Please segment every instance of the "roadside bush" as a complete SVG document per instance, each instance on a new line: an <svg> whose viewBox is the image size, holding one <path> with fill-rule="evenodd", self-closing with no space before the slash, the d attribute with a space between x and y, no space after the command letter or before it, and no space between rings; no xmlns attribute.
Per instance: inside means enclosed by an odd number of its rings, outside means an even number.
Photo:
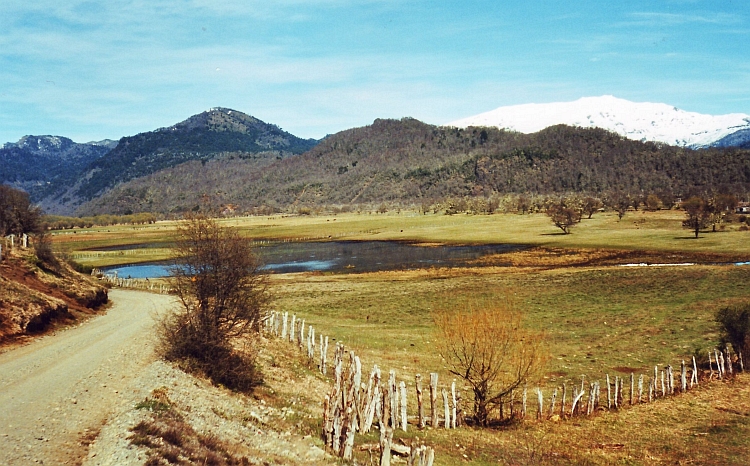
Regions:
<svg viewBox="0 0 750 466"><path fill-rule="evenodd" d="M748 363L750 355L750 302L736 306L726 307L719 310L716 314L716 321L720 324L722 344L731 344L735 352L742 355L743 361Z"/></svg>
<svg viewBox="0 0 750 466"><path fill-rule="evenodd" d="M162 320L160 328L160 350L165 359L178 362L185 369L205 375L215 383L240 391L248 391L263 381L255 364L256 356L254 344L269 301L265 275L260 274L260 264L247 240L240 237L234 229L221 226L216 220L201 216L189 217L179 228L171 283L179 299L180 309Z"/></svg>
<svg viewBox="0 0 750 466"><path fill-rule="evenodd" d="M40 261L45 265L53 268L59 265L56 257L52 249L50 239L46 232L42 231L33 239L33 243L35 254Z"/></svg>

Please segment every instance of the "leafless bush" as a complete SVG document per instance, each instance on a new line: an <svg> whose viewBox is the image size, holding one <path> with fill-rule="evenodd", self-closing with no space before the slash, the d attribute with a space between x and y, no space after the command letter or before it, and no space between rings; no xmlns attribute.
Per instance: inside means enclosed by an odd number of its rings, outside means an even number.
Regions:
<svg viewBox="0 0 750 466"><path fill-rule="evenodd" d="M259 262L247 240L240 237L234 229L221 226L216 220L201 216L189 217L180 228L171 280L180 302L179 310L162 321L160 329L161 349L165 359L180 361L185 368L204 374L215 382L240 391L247 391L260 382L260 373L255 364L256 355L253 344L270 299L265 278L259 271Z"/></svg>
<svg viewBox="0 0 750 466"><path fill-rule="evenodd" d="M521 315L507 302L501 301L469 303L466 309L437 310L432 314L437 331L438 348L447 365L450 372L463 379L470 385L474 396L474 418L479 425L487 425L490 412L503 403L512 391L534 376L543 366L545 359L542 348L542 335L522 327Z"/></svg>

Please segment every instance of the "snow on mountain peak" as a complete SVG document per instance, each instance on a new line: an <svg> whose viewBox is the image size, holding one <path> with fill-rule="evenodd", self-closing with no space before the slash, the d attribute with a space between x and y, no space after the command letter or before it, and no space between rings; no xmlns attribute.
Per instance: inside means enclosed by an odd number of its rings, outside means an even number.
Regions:
<svg viewBox="0 0 750 466"><path fill-rule="evenodd" d="M445 126L463 127L474 126L493 126L525 133L532 133L557 124L565 124L570 126L603 128L634 140L661 142L672 145L695 148L708 146L729 135L741 130L750 128L750 115L737 113L717 116L685 111L669 105L660 103L636 103L609 95L597 97L585 97L575 101L540 104L527 104L503 107L484 113L449 123Z"/></svg>

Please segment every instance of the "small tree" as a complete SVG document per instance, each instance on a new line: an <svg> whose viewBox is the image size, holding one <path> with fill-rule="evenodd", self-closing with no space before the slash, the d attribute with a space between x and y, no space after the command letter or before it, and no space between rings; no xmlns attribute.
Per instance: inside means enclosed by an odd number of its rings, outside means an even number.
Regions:
<svg viewBox="0 0 750 466"><path fill-rule="evenodd" d="M701 229L706 229L713 219L713 214L714 210L710 204L703 199L698 197L692 197L682 203L682 208L685 210L686 218L682 223L683 227L692 230L697 238Z"/></svg>
<svg viewBox="0 0 750 466"><path fill-rule="evenodd" d="M216 220L201 216L189 217L179 228L174 265L171 270L171 281L180 303L180 310L163 320L161 339L163 353L167 359L185 362L188 367L203 373L216 382L243 391L250 389L261 380L254 366L254 348L245 346L245 352L236 350L236 343L246 343L258 333L269 301L265 275L259 274L259 263L248 241L240 237L234 229L221 226Z"/></svg>
<svg viewBox="0 0 750 466"><path fill-rule="evenodd" d="M561 200L560 202L554 203L548 207L546 212L554 224L566 234L570 233L569 228L581 221L581 214L580 210L567 206L565 200Z"/></svg>
<svg viewBox="0 0 750 466"><path fill-rule="evenodd" d="M597 212L603 205L602 200L592 197L587 197L583 199L581 207L582 207L582 212L586 214L588 219L591 219L593 214Z"/></svg>
<svg viewBox="0 0 750 466"><path fill-rule="evenodd" d="M0 185L0 236L5 236L11 234L21 235L25 233L37 233L41 231L41 219L42 213L40 208L32 204L27 193L7 185Z"/></svg>
<svg viewBox="0 0 750 466"><path fill-rule="evenodd" d="M504 402L516 388L537 374L543 365L542 335L523 328L521 316L506 303L490 302L483 304L470 304L466 310L436 310L433 315L439 352L446 362L451 373L465 380L471 387L474 397L474 418L479 425L487 425L490 412Z"/></svg>
<svg viewBox="0 0 750 466"><path fill-rule="evenodd" d="M660 198L655 194L652 193L647 196L645 203L646 209L650 211L655 211L660 209L662 204Z"/></svg>
<svg viewBox="0 0 750 466"><path fill-rule="evenodd" d="M716 321L721 325L722 339L722 343L732 345L736 353L742 354L743 361L746 365L750 357L750 303L746 303L742 305L722 308L716 314Z"/></svg>

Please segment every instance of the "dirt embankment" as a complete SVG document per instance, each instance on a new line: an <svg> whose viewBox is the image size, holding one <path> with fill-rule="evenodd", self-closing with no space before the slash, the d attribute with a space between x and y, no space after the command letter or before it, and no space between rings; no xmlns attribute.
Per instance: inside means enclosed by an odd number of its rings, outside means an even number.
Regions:
<svg viewBox="0 0 750 466"><path fill-rule="evenodd" d="M6 346L18 341L28 335L37 334L55 326L73 323L96 313L108 300L106 288L97 284L89 277L79 274L63 261L55 260L45 262L38 259L31 249L15 249L10 251L4 250L0 268L0 345Z"/></svg>

